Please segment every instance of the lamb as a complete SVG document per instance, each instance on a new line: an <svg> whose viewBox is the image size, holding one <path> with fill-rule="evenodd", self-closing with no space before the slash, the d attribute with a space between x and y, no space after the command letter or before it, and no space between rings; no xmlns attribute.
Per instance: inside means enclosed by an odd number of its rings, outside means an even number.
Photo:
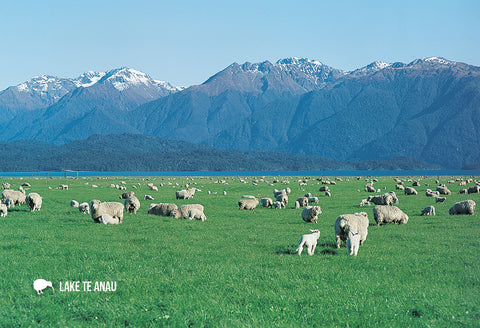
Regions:
<svg viewBox="0 0 480 328"><path fill-rule="evenodd" d="M262 198L261 201L263 207L272 208L273 204L273 202L271 198Z"/></svg>
<svg viewBox="0 0 480 328"><path fill-rule="evenodd" d="M405 195L417 195L418 193L415 189L411 187L406 187L404 191Z"/></svg>
<svg viewBox="0 0 480 328"><path fill-rule="evenodd" d="M182 218L183 219L188 219L189 217L189 210L195 208L201 211L202 212L204 212L204 208L203 205L197 204L186 204L179 207L171 212L170 216L175 218L178 219Z"/></svg>
<svg viewBox="0 0 480 328"><path fill-rule="evenodd" d="M2 192L2 197L1 199L2 203L5 203L6 199L10 198L11 199L12 199L15 205L20 205L25 204L26 200L26 198L25 193L21 192L22 191L11 190L7 189Z"/></svg>
<svg viewBox="0 0 480 328"><path fill-rule="evenodd" d="M117 202L102 202L99 200L95 199L90 202L91 212L91 217L95 222L99 222L100 217L104 214L108 214L113 217L118 217L120 225L123 221L123 216L124 204Z"/></svg>
<svg viewBox="0 0 480 328"><path fill-rule="evenodd" d="M30 193L26 196L26 200L25 201L31 211L38 211L41 209L42 203L42 197L37 193Z"/></svg>
<svg viewBox="0 0 480 328"><path fill-rule="evenodd" d="M317 228L316 230L309 230L313 233L309 234L302 235L298 246L296 250L297 254L300 256L303 250L303 247L306 246L308 255L312 256L314 253L317 243L318 239L320 236L320 232Z"/></svg>
<svg viewBox="0 0 480 328"><path fill-rule="evenodd" d="M203 211L202 211L197 208L192 208L188 210L188 220L195 220L193 219L201 220L202 222L206 220L207 219Z"/></svg>
<svg viewBox="0 0 480 328"><path fill-rule="evenodd" d="M431 216L435 216L436 215L435 212L435 207L433 206L429 206L425 207L422 211L421 215Z"/></svg>
<svg viewBox="0 0 480 328"><path fill-rule="evenodd" d="M439 185L441 186L438 186L436 190L441 194L446 195L451 195L451 191L445 186Z"/></svg>
<svg viewBox="0 0 480 328"><path fill-rule="evenodd" d="M318 219L318 215L322 213L320 206L306 206L303 210L301 214L302 218L305 222L312 222L317 223Z"/></svg>
<svg viewBox="0 0 480 328"><path fill-rule="evenodd" d="M246 209L247 210L254 210L259 203L258 199L254 198L256 199L242 199L238 201L239 209L240 210Z"/></svg>
<svg viewBox="0 0 480 328"><path fill-rule="evenodd" d="M285 204L284 203L279 201L275 201L273 204L273 207L276 209L280 209L285 208Z"/></svg>
<svg viewBox="0 0 480 328"><path fill-rule="evenodd" d="M300 207L304 207L308 206L308 198L306 197L300 197L295 201L299 203Z"/></svg>
<svg viewBox="0 0 480 328"><path fill-rule="evenodd" d="M360 244L360 235L357 231L357 233L353 233L347 240L346 245L349 255L352 255L357 256Z"/></svg>
<svg viewBox="0 0 480 328"><path fill-rule="evenodd" d="M79 204L78 208L80 213L86 214L90 214L90 210L89 205L87 202L82 202L84 203Z"/></svg>
<svg viewBox="0 0 480 328"><path fill-rule="evenodd" d="M126 199L135 195L134 191L127 191L129 192L124 192L123 194L119 196L119 199Z"/></svg>
<svg viewBox="0 0 480 328"><path fill-rule="evenodd" d="M8 213L7 205L6 205L2 203L0 203L0 217L6 217Z"/></svg>
<svg viewBox="0 0 480 328"><path fill-rule="evenodd" d="M449 210L449 214L452 215L465 214L470 215L474 215L474 211L476 206L476 203L472 200L465 200L455 203Z"/></svg>
<svg viewBox="0 0 480 328"><path fill-rule="evenodd" d="M394 201L394 200L393 196L389 193L386 193L382 195L371 195L367 198L367 202L373 203L377 205L393 205Z"/></svg>
<svg viewBox="0 0 480 328"><path fill-rule="evenodd" d="M140 202L136 196L131 196L126 199L125 199L124 203L125 209L127 213L131 213L136 214L137 211L140 207Z"/></svg>
<svg viewBox="0 0 480 328"><path fill-rule="evenodd" d="M397 207L393 206L378 205L373 208L373 214L375 220L378 226L383 223L391 223L391 222L400 224L404 223L405 225L408 221L408 217L402 210Z"/></svg>
<svg viewBox="0 0 480 328"><path fill-rule="evenodd" d="M115 224L115 225L120 223L119 219L116 217L112 217L111 215L107 214L102 214L100 218L99 219L99 223L104 223L105 225L110 224Z"/></svg>
<svg viewBox="0 0 480 328"><path fill-rule="evenodd" d="M78 201L75 200L71 200L70 205L72 207L78 208L79 206L79 205Z"/></svg>
<svg viewBox="0 0 480 328"><path fill-rule="evenodd" d="M144 199L147 200L154 200L154 198L150 195L144 195Z"/></svg>
<svg viewBox="0 0 480 328"><path fill-rule="evenodd" d="M339 216L336 220L334 225L336 242L336 247L340 248L342 241L346 242L349 237L354 233L360 233L359 240L361 246L367 238L368 232L369 221L368 216L366 212L359 212L361 213L348 214L344 214Z"/></svg>
<svg viewBox="0 0 480 328"><path fill-rule="evenodd" d="M176 204L168 203L161 203L157 204L151 204L150 207L147 212L149 214L157 215L162 216L170 216L172 212L178 208Z"/></svg>

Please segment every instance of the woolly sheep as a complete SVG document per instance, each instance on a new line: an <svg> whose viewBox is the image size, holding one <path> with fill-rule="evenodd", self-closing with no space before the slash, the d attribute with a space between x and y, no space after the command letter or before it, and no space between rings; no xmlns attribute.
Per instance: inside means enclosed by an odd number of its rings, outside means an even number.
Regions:
<svg viewBox="0 0 480 328"><path fill-rule="evenodd" d="M468 194L468 189L461 189L459 192L459 194Z"/></svg>
<svg viewBox="0 0 480 328"><path fill-rule="evenodd" d="M99 200L95 199L90 202L90 210L92 219L96 222L99 222L99 218L104 214L108 214L119 219L120 225L123 221L124 209L124 204L117 202L102 202Z"/></svg>
<svg viewBox="0 0 480 328"><path fill-rule="evenodd" d="M313 196L312 193L307 193L303 196L309 198Z"/></svg>
<svg viewBox="0 0 480 328"><path fill-rule="evenodd" d="M371 195L367 198L367 202L373 203L377 205L393 205L394 201L394 200L393 196L389 193L386 193L382 195Z"/></svg>
<svg viewBox="0 0 480 328"><path fill-rule="evenodd" d="M473 200L465 200L455 203L449 210L449 214L452 215L464 214L473 215L475 210L476 204Z"/></svg>
<svg viewBox="0 0 480 328"><path fill-rule="evenodd" d="M301 197L296 200L296 202L300 203L299 204L301 208L302 207L308 206L308 198L306 197Z"/></svg>
<svg viewBox="0 0 480 328"><path fill-rule="evenodd" d="M189 215L189 210L195 208L201 211L202 212L204 212L204 208L203 205L197 204L185 204L172 211L170 215L171 216L177 219L188 219Z"/></svg>
<svg viewBox="0 0 480 328"><path fill-rule="evenodd" d="M0 217L6 217L8 213L7 205L6 205L2 203L0 203Z"/></svg>
<svg viewBox="0 0 480 328"><path fill-rule="evenodd" d="M261 201L263 207L272 208L273 204L273 202L271 198L262 198Z"/></svg>
<svg viewBox="0 0 480 328"><path fill-rule="evenodd" d="M427 197L437 197L441 194L437 191L433 191L430 189L426 189L425 193Z"/></svg>
<svg viewBox="0 0 480 328"><path fill-rule="evenodd" d="M357 233L352 233L352 234L347 240L346 245L349 255L352 255L357 256L360 244L360 233L356 232Z"/></svg>
<svg viewBox="0 0 480 328"><path fill-rule="evenodd" d="M366 187L365 190L367 192L376 192L376 190L372 185L368 184L364 187Z"/></svg>
<svg viewBox="0 0 480 328"><path fill-rule="evenodd" d="M391 222L400 224L403 223L407 224L409 217L399 208L394 206L378 205L373 208L373 214L375 220L378 226L383 223L391 223Z"/></svg>
<svg viewBox="0 0 480 328"><path fill-rule="evenodd" d="M436 215L435 211L435 207L433 206L428 206L426 207L422 210L421 215L431 216L435 216Z"/></svg>
<svg viewBox="0 0 480 328"><path fill-rule="evenodd" d="M158 204L151 204L147 212L149 214L157 215L162 216L170 216L172 212L178 208L176 204L168 203L160 203Z"/></svg>
<svg viewBox="0 0 480 328"><path fill-rule="evenodd" d="M446 201L446 197L436 197L435 200L436 203L442 203Z"/></svg>
<svg viewBox="0 0 480 328"><path fill-rule="evenodd" d="M4 203L6 202L6 199L10 198L14 203L16 205L20 205L25 204L26 199L26 195L20 191L12 190L5 190L2 192L2 196L1 200L3 204Z"/></svg>
<svg viewBox="0 0 480 328"><path fill-rule="evenodd" d="M318 204L319 202L319 201L318 197L309 197L308 202L309 203L314 203Z"/></svg>
<svg viewBox="0 0 480 328"><path fill-rule="evenodd" d="M26 196L26 200L25 201L27 205L30 209L32 211L38 211L41 209L42 203L42 197L37 193L30 193Z"/></svg>
<svg viewBox="0 0 480 328"><path fill-rule="evenodd" d="M90 214L90 210L89 205L87 202L82 202L84 203L79 204L78 208L80 213L86 214Z"/></svg>
<svg viewBox="0 0 480 328"><path fill-rule="evenodd" d="M475 186L469 187L468 190L468 194L479 193L480 193L480 186L476 185Z"/></svg>
<svg viewBox="0 0 480 328"><path fill-rule="evenodd" d="M331 192L330 191L326 191L325 194L326 197L331 197Z"/></svg>
<svg viewBox="0 0 480 328"><path fill-rule="evenodd" d="M404 191L405 195L417 195L418 193L415 189L411 187L406 187Z"/></svg>
<svg viewBox="0 0 480 328"><path fill-rule="evenodd" d="M154 200L154 198L150 195L144 195L144 199L147 200Z"/></svg>
<svg viewBox="0 0 480 328"><path fill-rule="evenodd" d="M282 202L285 206L288 205L288 196L285 194L279 194L276 199L276 201L278 201Z"/></svg>
<svg viewBox="0 0 480 328"><path fill-rule="evenodd" d="M451 195L451 191L445 186L438 186L436 190L441 194L444 195Z"/></svg>
<svg viewBox="0 0 480 328"><path fill-rule="evenodd" d="M195 192L195 188L191 188L193 189L186 189L178 191L176 191L176 199L192 199L194 196Z"/></svg>
<svg viewBox="0 0 480 328"><path fill-rule="evenodd" d="M318 191L325 192L329 191L329 187L327 186L322 186L318 189L320 190Z"/></svg>
<svg viewBox="0 0 480 328"><path fill-rule="evenodd" d="M367 200L369 199L362 199L360 203L359 202L359 207L363 207L367 205L369 206L371 203Z"/></svg>
<svg viewBox="0 0 480 328"><path fill-rule="evenodd" d="M78 201L75 200L71 200L70 205L72 207L78 208L79 206L79 205Z"/></svg>
<svg viewBox="0 0 480 328"><path fill-rule="evenodd" d="M302 218L305 222L312 222L317 223L318 219L318 215L322 213L320 206L306 206L303 210L301 214Z"/></svg>
<svg viewBox="0 0 480 328"><path fill-rule="evenodd" d="M339 216L336 220L334 225L336 242L336 247L340 248L342 240L345 243L349 237L354 233L360 233L360 246L364 243L368 234L368 229L369 221L368 216L366 212L359 212L361 213L348 214L344 214Z"/></svg>
<svg viewBox="0 0 480 328"><path fill-rule="evenodd" d="M315 230L309 230L313 233L309 234L306 234L301 236L298 247L297 247L296 251L299 256L301 255L304 246L307 247L307 251L308 255L312 256L314 253L317 243L318 239L320 235L320 231L317 229Z"/></svg>
<svg viewBox="0 0 480 328"><path fill-rule="evenodd" d="M207 219L203 211L202 211L197 208L192 208L188 210L188 220L195 220L193 219L201 220L202 222L206 220Z"/></svg>
<svg viewBox="0 0 480 328"><path fill-rule="evenodd" d="M125 192L121 195L120 194L119 199L126 199L135 195L134 191L129 191Z"/></svg>
<svg viewBox="0 0 480 328"><path fill-rule="evenodd" d="M131 213L136 214L137 211L140 207L140 202L136 196L131 196L126 199L125 199L124 203L125 209L127 213Z"/></svg>
<svg viewBox="0 0 480 328"><path fill-rule="evenodd" d="M294 206L295 209L299 209L301 206L299 201L297 201L299 200L295 201Z"/></svg>
<svg viewBox="0 0 480 328"><path fill-rule="evenodd" d="M239 210L244 210L242 209L250 210L254 210L259 203L258 199L242 199L238 201Z"/></svg>
<svg viewBox="0 0 480 328"><path fill-rule="evenodd" d="M5 182L2 184L2 189L10 189L11 185L9 183Z"/></svg>
<svg viewBox="0 0 480 328"><path fill-rule="evenodd" d="M275 201L273 204L273 207L276 209L280 209L285 208L285 204L284 203L279 201Z"/></svg>
<svg viewBox="0 0 480 328"><path fill-rule="evenodd" d="M99 223L102 223L106 225L109 224L119 224L120 222L118 218L116 217L112 217L111 215L107 214L102 214L99 219Z"/></svg>

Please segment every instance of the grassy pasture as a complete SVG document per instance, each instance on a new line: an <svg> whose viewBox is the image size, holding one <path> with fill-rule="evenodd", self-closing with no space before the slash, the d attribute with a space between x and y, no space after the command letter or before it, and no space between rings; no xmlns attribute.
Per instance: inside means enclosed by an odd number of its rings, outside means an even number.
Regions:
<svg viewBox="0 0 480 328"><path fill-rule="evenodd" d="M10 210L7 217L0 219L0 327L160 327L350 327L476 327L480 321L480 263L477 258L480 247L480 214L472 216L448 216L448 208L457 201L471 199L480 204L480 194L461 195L459 183L448 184L449 177L439 177L453 193L444 204L435 204L435 199L424 196L426 188L436 190L435 177L420 178L419 195L409 197L397 191L400 208L410 216L408 224L375 226L371 207L358 208L360 201L368 195L364 190L367 178L346 178L330 186L332 197L327 198L319 190L319 182L312 177L305 186L300 186L295 177L288 177L292 191L287 209L278 210L259 207L254 211L239 211L237 201L245 194L272 198L273 190L287 187L281 183L272 184L272 176L254 186L250 177L243 183L237 177L218 178L154 177L51 179L33 178L2 178L0 182L9 182L15 190L25 181L31 184L30 190L44 197L41 212L30 212L25 205ZM142 206L136 215L125 214L123 225L113 226L93 223L90 217L69 206L71 199L81 202L93 200L119 201L120 191L109 186L125 180L128 190L135 190ZM333 225L339 214L367 211L370 221L369 234L357 257L348 256L345 246L336 250ZM206 222L179 220L146 214L150 203L203 203L207 218ZM300 209L293 209L294 200L307 192L319 197L322 210L318 224L302 222ZM114 281L118 285L115 291L78 291L60 291L60 284L67 281ZM321 236L314 256L297 256L295 252L300 236L315 228L321 229ZM192 200L175 200L175 194L186 182L200 189ZM37 277L53 281L55 291L46 288L43 295L37 295L32 285ZM395 189L393 177L379 177L375 187L385 192ZM426 205L435 205L436 217L419 216ZM159 186L159 192L147 190L147 181ZM144 194L154 195L155 201L143 201ZM69 185L69 190L58 190L60 183Z"/></svg>

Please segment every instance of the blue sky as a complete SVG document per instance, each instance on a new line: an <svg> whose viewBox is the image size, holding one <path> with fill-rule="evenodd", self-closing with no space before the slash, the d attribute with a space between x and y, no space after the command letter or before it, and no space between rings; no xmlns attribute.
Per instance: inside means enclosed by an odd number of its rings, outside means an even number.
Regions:
<svg viewBox="0 0 480 328"><path fill-rule="evenodd" d="M37 75L46 74L64 77L75 77L88 70L104 71L125 66L142 71L157 79L184 86L203 83L209 77L232 63L271 61L293 56L315 59L335 68L351 70L364 66L376 60L388 62L409 62L418 58L436 56L480 66L480 0L433 1L350 1L344 0L308 1L249 1L183 1L120 1L83 0L79 1L27 1L17 0L4 3L0 12L1 49L0 54L0 90L19 84Z"/></svg>

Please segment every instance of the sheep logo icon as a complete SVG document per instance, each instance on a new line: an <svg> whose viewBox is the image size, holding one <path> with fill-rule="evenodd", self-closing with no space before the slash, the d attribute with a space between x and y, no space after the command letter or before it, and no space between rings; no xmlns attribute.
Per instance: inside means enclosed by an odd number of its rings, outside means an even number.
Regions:
<svg viewBox="0 0 480 328"><path fill-rule="evenodd" d="M51 281L48 281L44 279L38 279L34 281L33 286L38 295L43 294L43 290L47 288L47 287L51 287L54 292L54 289Z"/></svg>

